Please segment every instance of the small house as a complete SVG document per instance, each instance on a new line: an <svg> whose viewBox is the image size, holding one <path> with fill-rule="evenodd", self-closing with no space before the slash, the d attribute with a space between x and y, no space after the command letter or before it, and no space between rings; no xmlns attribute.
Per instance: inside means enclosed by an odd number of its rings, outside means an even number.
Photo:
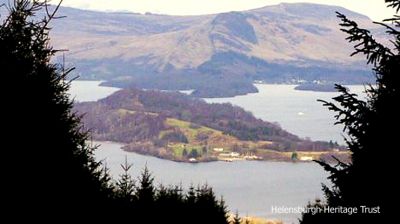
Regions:
<svg viewBox="0 0 400 224"><path fill-rule="evenodd" d="M225 150L222 148L214 148L213 151L218 152L222 152Z"/></svg>

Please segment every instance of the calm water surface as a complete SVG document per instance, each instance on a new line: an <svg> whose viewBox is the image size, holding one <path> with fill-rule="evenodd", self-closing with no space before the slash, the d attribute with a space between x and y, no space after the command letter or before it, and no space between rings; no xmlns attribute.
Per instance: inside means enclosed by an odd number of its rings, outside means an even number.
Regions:
<svg viewBox="0 0 400 224"><path fill-rule="evenodd" d="M73 81L71 85L71 88L69 92L72 98L73 98L78 102L83 102L96 101L100 99L104 98L119 90L119 88L109 87L104 87L99 85L103 82L101 81Z"/></svg>
<svg viewBox="0 0 400 224"><path fill-rule="evenodd" d="M197 164L179 163L122 151L120 144L105 142L99 142L100 146L95 155L97 159L102 161L110 170L111 174L115 177L119 176L122 171L120 164L124 162L126 157L129 163L134 165L131 171L132 176L137 177L146 165L151 171L156 178L156 184L172 185L181 184L186 189L191 185L207 184L212 186L217 195L223 196L229 208L232 212L239 211L241 215L247 215L282 220L286 223L295 223L300 214L291 214L285 215L272 213L272 206L287 206L291 207L304 206L308 201L322 197L321 186L321 182L326 182L326 174L321 167L314 163L294 163L251 161L234 162L230 163L224 162L201 163Z"/></svg>
<svg viewBox="0 0 400 224"><path fill-rule="evenodd" d="M120 149L121 145L116 143L102 142L95 154L96 159L101 161L109 168L112 175L117 178L122 171L120 164L127 158L129 163L134 164L131 172L132 176L137 177L146 164L156 178L156 183L167 185L181 184L186 188L191 185L208 184L212 186L217 195L223 195L230 210L234 212L238 210L241 215L249 215L282 220L286 223L296 223L301 214L274 214L271 210L271 206L287 206L291 207L304 206L308 201L322 197L321 183L328 183L326 174L321 167L313 163L298 163L243 161L230 163L220 162L194 164L178 163L132 153L125 152ZM296 91L292 85L270 85L258 84L259 93L251 94L229 98L205 99L211 103L220 103L227 102L240 106L253 113L256 117L270 121L279 122L282 127L302 137L309 137L315 140L335 140L341 142L340 127L333 127L332 113L321 106L316 100L321 99L327 100L337 95L337 93L329 93ZM118 90L117 88L103 87L97 86L102 82L82 81L74 81L70 93L78 102L95 101L109 95ZM363 86L352 86L352 90L360 94L363 90Z"/></svg>
<svg viewBox="0 0 400 224"><path fill-rule="evenodd" d="M318 99L329 101L339 93L334 92L324 92L302 91L295 90L296 85L285 85L255 84L259 92L242 96L238 96L230 98L220 98L204 99L210 103L230 103L241 107L248 111L252 112L256 117L264 120L279 123L285 129L303 138L308 137L314 140L323 140L327 141L332 140L340 143L344 143L342 135L342 127L334 125L334 113L323 107L321 102L317 102ZM348 86L352 92L364 97L364 88L361 84L354 86Z"/></svg>

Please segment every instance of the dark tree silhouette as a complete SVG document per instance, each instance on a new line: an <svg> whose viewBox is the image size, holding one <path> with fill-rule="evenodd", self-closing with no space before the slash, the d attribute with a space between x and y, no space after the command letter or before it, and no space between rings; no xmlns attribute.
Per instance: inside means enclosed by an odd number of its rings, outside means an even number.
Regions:
<svg viewBox="0 0 400 224"><path fill-rule="evenodd" d="M16 0L9 6L1 5L9 8L8 18L1 17L0 34L0 64L3 87L9 84L12 88L5 97L4 117L7 122L2 123L5 140L3 149L6 153L1 163L11 162L3 179L6 188L2 193L2 213L13 222L19 222L27 219L31 222L76 222L88 220L88 223L123 220L128 219L133 223L187 223L191 219L209 223L217 223L226 224L226 209L223 202L217 201L211 188L203 187L201 193L194 195L193 204L195 208L203 208L208 210L197 220L198 213L185 209L189 199L177 187L166 188L154 188L153 178L146 167L136 187L128 172L131 167L127 162L122 166L124 173L115 185L99 163L94 160L93 153L95 148L88 143L89 137L81 125L80 118L72 112L73 102L67 93L71 83L65 79L72 70L51 62L51 58L58 52L49 45L49 25L59 7L48 7L47 1ZM182 216L175 210L183 208L186 215ZM162 216L158 214L169 214L170 216ZM37 14L44 17L39 19Z"/></svg>
<svg viewBox="0 0 400 224"><path fill-rule="evenodd" d="M240 218L239 213L237 210L231 222L231 224L241 224L242 219Z"/></svg>
<svg viewBox="0 0 400 224"><path fill-rule="evenodd" d="M135 182L129 172L133 165L129 164L128 165L127 157L125 157L125 162L121 167L124 171L122 175L120 175L120 179L118 180L116 184L117 190L117 197L124 201L126 202L124 203L132 203L134 199L133 195L134 195L136 187Z"/></svg>
<svg viewBox="0 0 400 224"><path fill-rule="evenodd" d="M154 179L150 172L146 166L138 180L138 184L135 189L130 195L134 200L130 203L120 204L119 207L123 212L120 214L136 214L132 217L136 222L149 223L174 223L183 224L190 223L195 224L199 223L223 224L227 224L227 211L223 200L216 200L214 193L211 188L206 185L195 189L191 186L186 194L181 186L174 186L166 187L162 185L158 187L154 187ZM134 181L129 177L120 181L120 185L124 186ZM122 196L121 201L126 203L126 199Z"/></svg>
<svg viewBox="0 0 400 224"><path fill-rule="evenodd" d="M155 194L154 179L146 166L143 171L138 183L139 185L136 191L136 199L138 203L144 205L141 207L150 207L154 203L155 197L154 199Z"/></svg>
<svg viewBox="0 0 400 224"><path fill-rule="evenodd" d="M185 147L182 152L182 155L185 159L187 157L188 153L187 149Z"/></svg>
<svg viewBox="0 0 400 224"><path fill-rule="evenodd" d="M400 110L397 104L400 100L399 93L400 53L400 18L397 14L391 19L386 20L382 23L377 23L386 28L388 36L392 38L393 47L387 47L377 42L368 30L360 28L356 22L350 20L343 15L338 13L343 31L349 35L347 41L356 42L354 55L359 53L366 55L368 64L372 64L377 84L366 86L367 100L365 101L358 99L357 95L351 93L344 87L337 84L336 88L342 94L334 99L338 104L323 101L326 106L337 113L336 118L338 123L343 124L348 135L347 144L352 153L352 162L348 164L340 162L334 167L319 160L319 162L330 174L329 178L334 185L330 188L323 186L327 203L321 206L320 202L308 206L325 208L330 207L354 207L358 208L357 214L350 215L346 214L321 212L313 215L307 213L303 215L302 223L383 223L391 218L395 218L395 206L390 205L397 202L394 198L398 190L395 183L398 154L398 134ZM400 0L386 0L389 6L395 8L398 14L400 7ZM372 209L367 211L364 206ZM392 25L387 23L392 21Z"/></svg>
<svg viewBox="0 0 400 224"><path fill-rule="evenodd" d="M98 163L94 160L92 155L94 147L87 144L88 136L82 129L80 119L71 112L72 102L67 94L70 84L66 80L66 76L71 70L50 62L51 58L57 51L49 46L49 31L48 24L54 18L58 7L52 13L45 2L22 0L17 0L9 6L9 16L3 19L0 28L0 64L3 87L7 85L12 85L4 106L6 110L5 118L9 121L3 126L7 141L11 144L4 149L11 155L6 159L14 164L8 181L9 192L14 192L8 208L22 211L35 213L33 217L46 218L49 214L63 216L72 212L89 214L90 211L107 209L112 197L112 189L109 185L108 178L101 170ZM47 9L44 18L34 17L36 13L43 9Z"/></svg>
<svg viewBox="0 0 400 224"><path fill-rule="evenodd" d="M199 154L197 150L196 149L192 149L188 155L188 157L193 158L198 158L199 156Z"/></svg>

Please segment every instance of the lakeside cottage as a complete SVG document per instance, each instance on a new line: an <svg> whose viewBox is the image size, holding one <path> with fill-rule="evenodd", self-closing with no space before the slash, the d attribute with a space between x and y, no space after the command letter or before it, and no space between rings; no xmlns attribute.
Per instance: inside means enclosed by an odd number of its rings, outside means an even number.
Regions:
<svg viewBox="0 0 400 224"><path fill-rule="evenodd" d="M224 150L224 148L214 148L213 151L218 152L223 152Z"/></svg>

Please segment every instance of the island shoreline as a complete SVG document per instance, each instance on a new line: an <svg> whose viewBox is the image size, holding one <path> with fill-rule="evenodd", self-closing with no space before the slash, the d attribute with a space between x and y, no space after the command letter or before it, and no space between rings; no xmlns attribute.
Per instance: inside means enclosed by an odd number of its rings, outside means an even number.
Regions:
<svg viewBox="0 0 400 224"><path fill-rule="evenodd" d="M271 158L250 159L238 158L234 158L230 161L225 160L220 158L200 160L192 161L180 159L172 159L153 154L149 153L144 153L140 151L131 150L125 149L129 144L118 142L112 141L92 140L91 145L101 147L102 143L112 144L116 144L120 146L119 149L125 152L130 153L134 153L139 155L153 157L164 160L180 163L195 164L200 163L223 162L255 162L255 161L262 162L272 162L295 163L306 163L315 162L315 160L320 160L317 158L313 159L301 160L300 159L294 160L287 155L293 152L284 152L274 151L274 153L281 154L282 158L281 159ZM348 158L344 159L347 163L350 159L350 152L346 150L347 151L332 152L334 151L299 151L296 153L312 154L316 156L326 155L329 156L336 156L331 158L333 160L323 160L329 163L333 163L337 160L334 159L338 154L347 156Z"/></svg>

